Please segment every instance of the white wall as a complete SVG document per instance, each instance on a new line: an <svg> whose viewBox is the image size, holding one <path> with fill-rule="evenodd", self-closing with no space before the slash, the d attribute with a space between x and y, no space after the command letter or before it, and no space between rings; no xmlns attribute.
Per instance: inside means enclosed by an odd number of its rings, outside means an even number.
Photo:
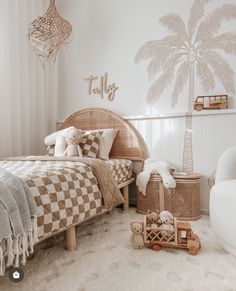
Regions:
<svg viewBox="0 0 236 291"><path fill-rule="evenodd" d="M171 94L173 86L167 87L158 102L152 108L146 101L147 91L151 84L146 71L147 62L143 62L138 65L135 64L134 59L138 50L145 42L162 38L168 33L158 21L160 17L171 12L179 14L186 23L193 1L185 0L168 1L164 0L59 0L58 8L62 15L73 24L73 38L70 44L60 53L58 61L58 120L63 120L75 111L88 107L101 107L109 109L121 115L148 115L152 113L165 113L171 111ZM229 146L236 143L234 128L236 124L236 114L202 116L194 117L193 130L194 171L203 175L201 197L201 209L208 210L209 190L207 183L207 178L216 167L217 160L220 154ZM180 167L182 162L183 142L185 127L185 117L145 120L130 120L143 136L152 154L161 159L166 159ZM84 78L93 75L99 76L108 71L110 80L118 85L119 89L113 102L101 98L97 96L89 96ZM188 88L186 86L173 112L183 112L187 111ZM224 4L224 0L213 0L207 5L206 14L210 13L213 9ZM227 31L235 31L235 21L230 21L221 25L220 33ZM222 85L216 79L216 87L209 94L225 93ZM205 94L199 82L196 78L195 87L195 96ZM234 70L236 66L236 56L224 56ZM230 107L236 107L236 100L235 96L230 96ZM228 0L227 4L236 2Z"/></svg>
<svg viewBox="0 0 236 291"><path fill-rule="evenodd" d="M148 89L152 83L148 79L146 68L148 62L143 62L138 65L134 64L134 57L138 50L145 42L162 38L169 33L159 22L160 17L171 12L179 14L186 23L193 1L185 0L168 1L163 0L58 0L58 9L66 19L70 20L73 26L73 40L60 55L59 66L59 119L63 119L76 110L87 107L104 107L112 110L121 115L167 112L171 111L170 97L173 87L171 86L166 89L158 102L152 108L147 104L146 99ZM110 80L115 82L119 86L114 103L104 100L97 96L88 96L87 89L87 84L84 79L92 74L99 75L107 71L110 76ZM179 100L174 112L186 111L188 91L186 87ZM206 15L213 9L225 3L232 3L236 1L212 0L206 7ZM235 21L223 23L220 32L235 30ZM216 88L209 93L213 94L225 92L219 82L216 80ZM204 94L199 82L196 81L195 96ZM227 58L234 69L236 65L235 57ZM232 98L230 103L235 103Z"/></svg>

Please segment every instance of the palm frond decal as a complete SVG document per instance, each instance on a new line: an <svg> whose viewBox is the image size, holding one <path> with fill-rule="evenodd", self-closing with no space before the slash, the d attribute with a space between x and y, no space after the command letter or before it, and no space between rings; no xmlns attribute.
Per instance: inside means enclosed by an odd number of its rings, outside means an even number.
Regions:
<svg viewBox="0 0 236 291"><path fill-rule="evenodd" d="M196 0L192 6L190 13L190 16L188 20L188 33L191 38L192 39L199 23L203 17L204 16L204 12L205 4L210 1L208 0Z"/></svg>
<svg viewBox="0 0 236 291"><path fill-rule="evenodd" d="M204 92L210 92L215 86L217 78L223 86L227 94L235 94L234 77L234 72L230 65L219 53L223 52L230 55L236 55L236 32L227 32L217 35L223 22L236 19L236 5L232 3L225 4L215 9L207 16L205 16L205 7L211 0L195 0L192 5L186 28L184 21L180 16L174 13L170 13L160 18L159 22L171 33L159 40L153 40L146 43L140 48L136 55L135 60L137 64L142 60L150 60L147 69L148 75L151 80L156 78L149 89L147 96L147 101L152 104L156 102L162 95L166 87L171 85L174 81L174 86L171 98L171 107L175 108L179 97L183 91L186 84L189 84L188 109L189 115L186 121L186 128L183 158L184 156L183 167L184 171L188 172L192 172L193 168L192 153L192 124L191 113L193 109L196 74L202 86Z"/></svg>
<svg viewBox="0 0 236 291"><path fill-rule="evenodd" d="M190 73L190 66L188 62L184 62L178 69L176 76L176 80L173 92L171 98L171 106L173 109L176 105L178 100L178 98L182 92L185 86L188 81L188 77Z"/></svg>

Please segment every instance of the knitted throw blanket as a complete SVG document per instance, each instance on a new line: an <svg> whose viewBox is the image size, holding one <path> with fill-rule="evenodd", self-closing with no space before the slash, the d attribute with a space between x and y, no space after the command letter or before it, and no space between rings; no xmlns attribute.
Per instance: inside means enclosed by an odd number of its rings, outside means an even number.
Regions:
<svg viewBox="0 0 236 291"><path fill-rule="evenodd" d="M18 268L20 258L23 265L26 263L26 259L29 254L33 252L33 247L37 240L37 208L33 197L27 185L19 178L15 176L8 171L0 167L0 275L4 275L5 270L5 266L9 266L13 265ZM7 257L7 262L4 261Z"/></svg>

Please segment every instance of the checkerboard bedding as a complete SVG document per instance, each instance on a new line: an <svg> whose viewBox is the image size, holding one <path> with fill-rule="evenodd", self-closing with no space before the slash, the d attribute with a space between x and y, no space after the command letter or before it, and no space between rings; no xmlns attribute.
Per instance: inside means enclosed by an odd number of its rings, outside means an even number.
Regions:
<svg viewBox="0 0 236 291"><path fill-rule="evenodd" d="M35 199L38 210L38 235L40 239L54 232L62 229L68 226L101 213L103 210L102 201L102 197L97 180L92 171L91 167L85 165L78 162L64 161L0 161L0 166L10 171L24 180L29 187Z"/></svg>
<svg viewBox="0 0 236 291"><path fill-rule="evenodd" d="M38 237L43 238L57 231L101 213L104 209L102 201L102 195L99 188L98 182L90 166L85 165L79 162L71 161L55 161L51 160L45 161L15 161L8 160L4 161L0 161L0 165L25 181L29 187L35 199L38 210ZM127 160L117 160L106 161L117 184L121 184L132 177L132 162Z"/></svg>
<svg viewBox="0 0 236 291"><path fill-rule="evenodd" d="M107 165L108 164L114 178L118 185L125 182L130 179L131 179L133 174L132 171L132 161L123 159L111 159L106 161Z"/></svg>

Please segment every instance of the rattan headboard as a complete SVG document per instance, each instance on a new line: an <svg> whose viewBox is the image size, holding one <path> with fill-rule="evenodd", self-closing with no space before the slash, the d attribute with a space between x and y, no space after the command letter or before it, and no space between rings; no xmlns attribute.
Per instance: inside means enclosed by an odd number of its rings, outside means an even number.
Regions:
<svg viewBox="0 0 236 291"><path fill-rule="evenodd" d="M110 158L122 158L129 159L135 161L143 161L145 158L145 147L142 138L132 125L118 115L108 110L99 108L89 108L77 112L72 115L65 120L59 127L59 129L63 129L72 126L79 128L83 130L99 129L104 128L114 128L119 130L115 140L112 147L110 154Z"/></svg>

